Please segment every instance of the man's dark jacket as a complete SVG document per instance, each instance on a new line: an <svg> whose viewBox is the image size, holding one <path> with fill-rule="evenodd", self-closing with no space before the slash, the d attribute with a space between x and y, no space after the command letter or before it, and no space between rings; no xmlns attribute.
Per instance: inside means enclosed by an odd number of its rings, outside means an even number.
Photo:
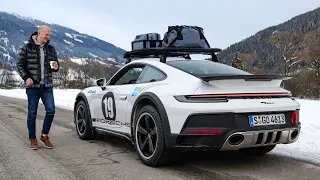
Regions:
<svg viewBox="0 0 320 180"><path fill-rule="evenodd" d="M37 44L33 40L32 36L37 35L37 32L35 32L28 38L28 43L24 45L19 53L19 57L17 62L17 66L18 72L21 78L25 81L29 78L32 78L33 82L33 87L35 87L39 84L41 76L40 52L39 48L41 46ZM56 72L60 69L58 68L57 70L51 69L49 61L54 61L58 62L57 54L55 48L51 45L49 45L49 39L48 42L44 45L45 57L44 70L45 68L45 79L46 81L45 86L47 87L51 87L53 86L52 77L52 72Z"/></svg>

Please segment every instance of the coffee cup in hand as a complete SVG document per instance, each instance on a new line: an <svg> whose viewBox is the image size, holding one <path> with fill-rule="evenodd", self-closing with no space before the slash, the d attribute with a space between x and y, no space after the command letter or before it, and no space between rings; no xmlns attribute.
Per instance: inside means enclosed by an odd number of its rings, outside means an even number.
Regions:
<svg viewBox="0 0 320 180"><path fill-rule="evenodd" d="M57 62L55 61L50 61L50 65L51 69L56 69Z"/></svg>

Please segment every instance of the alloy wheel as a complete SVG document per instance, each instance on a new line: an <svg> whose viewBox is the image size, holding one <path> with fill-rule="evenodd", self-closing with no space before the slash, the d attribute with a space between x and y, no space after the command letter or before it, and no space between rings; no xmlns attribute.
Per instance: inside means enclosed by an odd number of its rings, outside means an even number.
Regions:
<svg viewBox="0 0 320 180"><path fill-rule="evenodd" d="M144 159L148 159L152 157L157 147L158 136L157 131L157 127L154 119L149 113L145 112L140 115L137 121L137 124L135 132L138 150L140 153L144 158Z"/></svg>
<svg viewBox="0 0 320 180"><path fill-rule="evenodd" d="M81 105L80 105L77 110L76 116L76 120L77 130L78 132L81 136L84 135L84 134L86 130L86 120L85 122L86 113L84 107Z"/></svg>

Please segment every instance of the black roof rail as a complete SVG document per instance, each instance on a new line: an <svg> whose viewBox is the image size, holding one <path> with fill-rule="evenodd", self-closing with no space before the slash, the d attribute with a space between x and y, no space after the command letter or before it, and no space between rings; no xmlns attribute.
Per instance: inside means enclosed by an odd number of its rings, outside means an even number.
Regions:
<svg viewBox="0 0 320 180"><path fill-rule="evenodd" d="M186 59L190 59L190 54L198 54L211 55L212 57L212 61L218 62L218 60L215 53L221 51L221 49L217 48L190 48L170 47L156 47L158 48L153 48L134 50L125 53L123 57L127 59L127 63L131 62L132 57L133 58L160 58L160 62L166 63L165 62L167 57L172 57L185 56Z"/></svg>

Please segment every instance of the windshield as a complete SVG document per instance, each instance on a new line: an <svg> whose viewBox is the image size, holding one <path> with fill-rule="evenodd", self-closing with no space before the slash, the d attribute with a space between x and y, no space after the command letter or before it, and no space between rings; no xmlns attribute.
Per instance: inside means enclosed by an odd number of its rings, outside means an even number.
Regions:
<svg viewBox="0 0 320 180"><path fill-rule="evenodd" d="M168 61L167 64L183 71L191 74L196 76L213 75L211 76L239 75L252 75L252 74L224 64L213 62L209 60L177 60L173 61Z"/></svg>

